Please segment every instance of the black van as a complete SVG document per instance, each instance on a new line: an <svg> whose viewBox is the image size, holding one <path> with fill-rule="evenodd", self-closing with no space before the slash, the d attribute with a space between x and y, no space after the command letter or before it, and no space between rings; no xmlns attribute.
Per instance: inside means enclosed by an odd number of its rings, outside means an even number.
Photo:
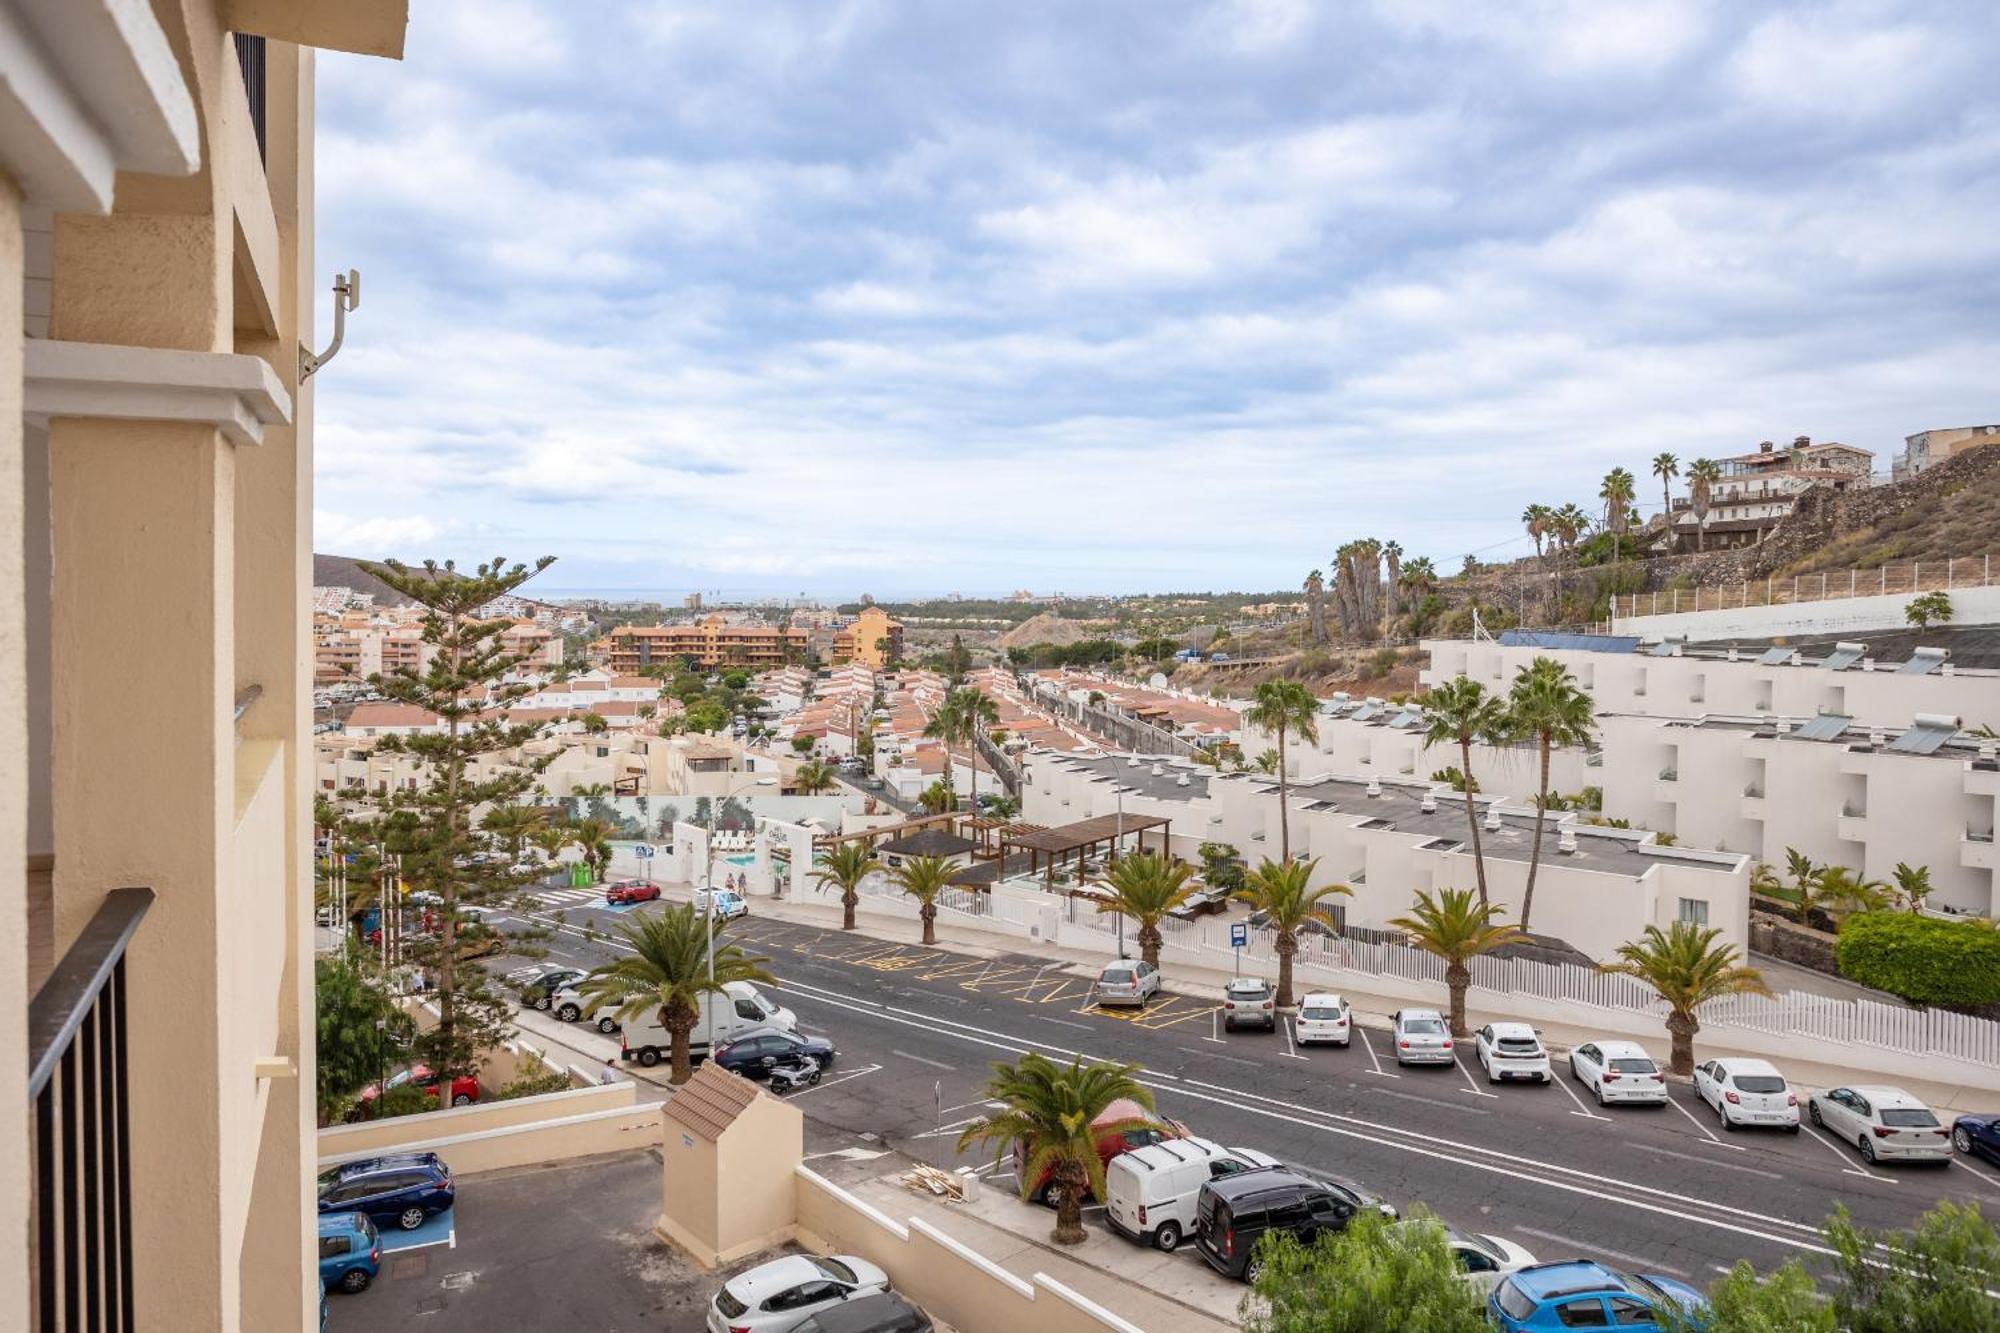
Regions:
<svg viewBox="0 0 2000 1333"><path fill-rule="evenodd" d="M1246 1281L1254 1280L1260 1266L1253 1256L1259 1241L1268 1230L1281 1230L1307 1245L1321 1232L1342 1230L1361 1208L1378 1207L1393 1217L1393 1210L1331 1179L1285 1167L1269 1167L1223 1177L1203 1185L1197 1204L1197 1246L1204 1259L1221 1274Z"/></svg>

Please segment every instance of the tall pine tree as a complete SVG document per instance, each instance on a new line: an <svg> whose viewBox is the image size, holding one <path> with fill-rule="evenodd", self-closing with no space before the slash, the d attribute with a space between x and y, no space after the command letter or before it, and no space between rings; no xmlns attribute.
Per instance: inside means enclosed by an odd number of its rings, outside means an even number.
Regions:
<svg viewBox="0 0 2000 1333"><path fill-rule="evenodd" d="M488 905L514 895L536 877L516 870L493 834L479 828L480 816L491 806L516 804L533 789L539 766L527 760L511 765L476 765L480 757L517 750L540 733L537 726L505 723L501 715L534 687L505 680L525 659L502 649L498 636L512 624L506 618L483 619L484 609L546 568L554 557L542 557L532 568L497 558L463 574L449 561L413 568L393 560L361 568L424 608L423 641L434 651L422 671L401 668L369 679L385 697L435 714L440 730L382 739L374 748L410 754L423 774L416 789L375 794L370 799L405 832L396 842L402 880L410 891L436 895L436 929L408 937L403 957L425 968L433 979L440 1021L414 1041L413 1056L446 1077L476 1073L480 1054L508 1038L511 1008L479 961L463 955L488 928L459 920L461 907Z"/></svg>

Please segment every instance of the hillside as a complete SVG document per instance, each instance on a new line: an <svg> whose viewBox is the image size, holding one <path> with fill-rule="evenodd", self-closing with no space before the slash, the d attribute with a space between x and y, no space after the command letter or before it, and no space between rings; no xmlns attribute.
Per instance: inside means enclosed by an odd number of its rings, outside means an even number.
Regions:
<svg viewBox="0 0 2000 1333"><path fill-rule="evenodd" d="M360 592L373 594L377 606L401 606L411 604L411 600L364 572L356 558L315 553L313 559L313 587L344 587Z"/></svg>
<svg viewBox="0 0 2000 1333"><path fill-rule="evenodd" d="M1037 644L1069 645L1091 637L1098 628L1085 622L1058 617L1052 613L1045 612L1034 616L1018 625L999 638L998 643L1001 648L1026 647Z"/></svg>
<svg viewBox="0 0 2000 1333"><path fill-rule="evenodd" d="M1986 446L1957 456L1900 485L1839 497L1811 512L1803 511L1781 527L1777 537L1789 539L1778 553L1788 561L1773 571L1781 575L1854 568L1870 569L1891 562L1943 563L1948 560L2000 554L2000 446Z"/></svg>

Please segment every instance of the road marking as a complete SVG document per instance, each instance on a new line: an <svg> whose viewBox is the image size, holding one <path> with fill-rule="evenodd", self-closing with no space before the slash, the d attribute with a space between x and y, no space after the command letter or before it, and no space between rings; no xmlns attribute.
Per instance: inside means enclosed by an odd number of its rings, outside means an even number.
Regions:
<svg viewBox="0 0 2000 1333"><path fill-rule="evenodd" d="M1562 1089L1576 1105L1577 1109L1569 1114L1609 1123L1609 1117L1591 1111L1582 1100L1579 1094L1569 1086L1572 1079L1556 1077L1551 1069L1551 1082Z"/></svg>
<svg viewBox="0 0 2000 1333"><path fill-rule="evenodd" d="M1219 1044L1227 1044L1220 1035L1221 1011L1219 1007L1217 1010L1213 1011L1212 1034L1202 1039Z"/></svg>
<svg viewBox="0 0 2000 1333"><path fill-rule="evenodd" d="M1488 1110L1480 1108L1467 1108L1461 1103L1453 1103L1439 1098L1387 1088L1381 1085L1367 1085L1367 1089L1378 1095L1384 1095L1443 1108L1459 1116L1470 1114L1480 1115L1489 1114Z"/></svg>
<svg viewBox="0 0 2000 1333"><path fill-rule="evenodd" d="M1368 1072L1387 1078L1400 1078L1400 1074L1384 1070L1370 1040L1368 1038L1365 1030L1356 1025L1353 1030L1360 1034L1365 1049L1369 1056L1372 1068Z"/></svg>
<svg viewBox="0 0 2000 1333"><path fill-rule="evenodd" d="M1598 1254L1620 1260L1639 1267L1646 1271L1658 1271L1685 1279L1689 1276L1685 1271L1666 1266L1653 1260L1591 1242L1587 1242L1553 1232L1524 1226L1513 1228L1524 1234L1541 1239L1575 1247L1581 1252L1579 1257Z"/></svg>
<svg viewBox="0 0 2000 1333"><path fill-rule="evenodd" d="M1041 1021L1081 1030L1088 1031L1094 1030L1090 1025L1052 1017L1047 1015L1033 1015Z"/></svg>
<svg viewBox="0 0 2000 1333"><path fill-rule="evenodd" d="M1876 1175L1864 1169L1858 1169L1848 1164L1851 1159L1830 1140L1819 1131L1809 1124L1802 1124L1802 1130L1826 1147L1842 1164L1843 1173L1871 1179L1889 1181L1888 1177Z"/></svg>
<svg viewBox="0 0 2000 1333"><path fill-rule="evenodd" d="M854 1079L880 1071L883 1067L878 1064L867 1066L798 1090L784 1095L783 1100L788 1102Z"/></svg>
<svg viewBox="0 0 2000 1333"><path fill-rule="evenodd" d="M956 1066L910 1053L899 1049L891 1049L891 1054L911 1061L938 1069L952 1072L956 1072Z"/></svg>
<svg viewBox="0 0 2000 1333"><path fill-rule="evenodd" d="M1973 1174L1990 1185L2000 1186L2000 1179L1996 1179L1988 1173L1973 1166L1957 1155L1949 1159L1952 1163Z"/></svg>
<svg viewBox="0 0 2000 1333"><path fill-rule="evenodd" d="M1498 1095L1480 1088L1471 1073L1470 1068L1458 1060L1455 1053L1453 1064L1465 1078L1467 1082L1469 1094L1498 1100Z"/></svg>
<svg viewBox="0 0 2000 1333"><path fill-rule="evenodd" d="M973 1124L983 1123L986 1117L975 1116L961 1119L909 1136L913 1139L938 1138L953 1133Z"/></svg>
<svg viewBox="0 0 2000 1333"><path fill-rule="evenodd" d="M1207 1056L1208 1059L1224 1061L1254 1068L1259 1067L1256 1061L1227 1054L1215 1053Z"/></svg>
<svg viewBox="0 0 2000 1333"><path fill-rule="evenodd" d="M1720 1161L1640 1142L1626 1144L1627 1147L1658 1155L1696 1163L1708 1167L1745 1173L1771 1179L1786 1179L1781 1173L1731 1162Z"/></svg>
<svg viewBox="0 0 2000 1333"><path fill-rule="evenodd" d="M1221 1014L1221 1005L1205 1005L1180 997L1172 997L1168 1005L1148 1012L1133 1020L1135 1026L1151 1030L1159 1030L1198 1018L1204 1014ZM1177 1004L1184 1006L1185 1010L1170 1018L1165 1015L1175 1012L1173 1007Z"/></svg>
<svg viewBox="0 0 2000 1333"><path fill-rule="evenodd" d="M1308 1057L1298 1053L1294 1036L1292 1020L1288 1017L1284 1019L1282 1026L1288 1050L1284 1053L1291 1058L1307 1061Z"/></svg>
<svg viewBox="0 0 2000 1333"><path fill-rule="evenodd" d="M1669 1090L1667 1096L1667 1104L1675 1109L1685 1118L1713 1145L1739 1151L1748 1151L1740 1144L1725 1143L1674 1098Z"/></svg>

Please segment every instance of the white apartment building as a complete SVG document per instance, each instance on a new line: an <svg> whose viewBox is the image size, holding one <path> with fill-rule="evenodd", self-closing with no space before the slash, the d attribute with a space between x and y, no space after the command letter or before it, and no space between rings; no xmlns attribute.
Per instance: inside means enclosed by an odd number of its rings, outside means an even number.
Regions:
<svg viewBox="0 0 2000 1333"><path fill-rule="evenodd" d="M1535 934L1556 937L1600 961L1651 926L1686 919L1721 928L1724 940L1747 949L1749 856L1659 844L1654 833L1582 825L1571 815L1551 814L1547 820L1530 925ZM1345 883L1353 892L1333 903L1343 923L1379 928L1408 911L1419 891L1474 887L1477 882L1463 797L1427 784L1374 777L1317 777L1292 784L1288 793L1291 854L1317 860L1314 883ZM1205 840L1230 844L1252 864L1280 855L1277 781L1257 775L1220 775L1198 766L1129 755L1082 757L1037 750L1029 755L1022 819L1051 826L1118 814L1166 818L1170 853L1193 862ZM1484 797L1476 799L1490 895L1508 919L1519 919L1534 836L1532 810Z"/></svg>
<svg viewBox="0 0 2000 1333"><path fill-rule="evenodd" d="M1814 444L1806 437L1798 437L1787 450L1765 441L1754 452L1718 460L1722 475L1709 487L1707 514L1697 522L1690 497L1673 501L1672 516L1675 550L1750 545L1762 540L1780 520L1791 513L1801 495L1816 484L1838 490L1867 488L1871 481L1873 452L1837 442Z"/></svg>

